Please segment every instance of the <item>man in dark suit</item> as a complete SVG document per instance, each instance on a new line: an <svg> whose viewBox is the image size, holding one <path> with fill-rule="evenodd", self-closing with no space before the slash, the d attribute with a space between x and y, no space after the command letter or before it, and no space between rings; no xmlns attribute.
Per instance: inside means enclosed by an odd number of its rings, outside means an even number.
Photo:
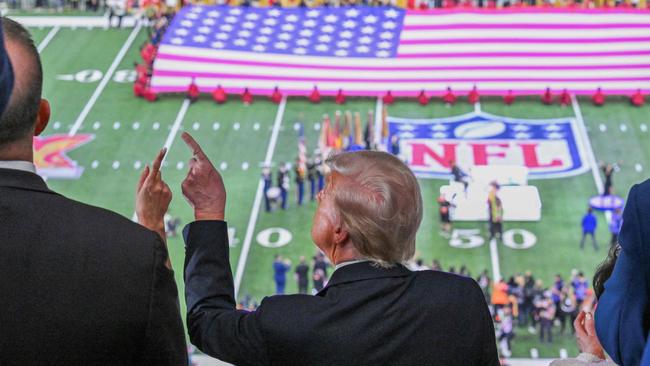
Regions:
<svg viewBox="0 0 650 366"><path fill-rule="evenodd" d="M266 297L255 312L236 311L232 274L230 269L227 228L224 218L226 195L222 179L196 142L186 133L182 137L194 152L188 175L182 185L184 195L194 208L196 221L185 227L186 254L185 273L188 329L192 343L207 354L238 365L499 365L491 316L480 288L472 279L434 271L412 272L402 265L414 255L416 233L422 217L422 201L417 180L407 166L390 154L367 151L336 155L327 162L331 170L325 189L318 194L318 208L314 218L312 236L315 243L336 267L327 286L315 296L299 295Z"/></svg>
<svg viewBox="0 0 650 366"><path fill-rule="evenodd" d="M46 183L35 173L32 148L33 136L38 135L46 128L50 113L48 101L41 99L42 71L38 53L27 31L12 20L4 18L2 23L6 48L14 68L15 82L10 101L0 121L0 365L187 365L187 355L183 327L180 317L177 291L164 240L163 216L172 195L160 178L158 170L164 151L159 155L152 169L146 169L138 186L137 212L142 224L159 231L154 232L111 212L70 200L48 189Z"/></svg>

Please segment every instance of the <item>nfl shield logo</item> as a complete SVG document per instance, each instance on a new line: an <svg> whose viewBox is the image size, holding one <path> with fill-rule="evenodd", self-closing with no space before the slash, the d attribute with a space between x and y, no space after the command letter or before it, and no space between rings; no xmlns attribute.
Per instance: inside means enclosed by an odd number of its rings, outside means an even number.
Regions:
<svg viewBox="0 0 650 366"><path fill-rule="evenodd" d="M481 112L476 112L456 117L436 119L408 119L388 117L389 131L389 139L398 136L401 155L418 177L448 179L450 175L451 163L456 162L460 167L467 168L473 166L506 165L524 166L529 169L529 179L558 178L579 175L589 170L582 142L579 138L576 122L573 118L534 120L508 118Z"/></svg>

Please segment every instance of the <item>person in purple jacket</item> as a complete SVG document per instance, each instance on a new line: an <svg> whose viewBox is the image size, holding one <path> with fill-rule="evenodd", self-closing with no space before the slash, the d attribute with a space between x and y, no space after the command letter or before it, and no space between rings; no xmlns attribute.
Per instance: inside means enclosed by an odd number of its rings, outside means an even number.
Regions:
<svg viewBox="0 0 650 366"><path fill-rule="evenodd" d="M580 249L584 249L585 240L587 236L591 236L593 246L595 250L598 250L598 246L595 237L595 233L597 226L597 218L593 213L593 209L589 206L587 213L583 216L581 224L582 228L582 238L580 244Z"/></svg>

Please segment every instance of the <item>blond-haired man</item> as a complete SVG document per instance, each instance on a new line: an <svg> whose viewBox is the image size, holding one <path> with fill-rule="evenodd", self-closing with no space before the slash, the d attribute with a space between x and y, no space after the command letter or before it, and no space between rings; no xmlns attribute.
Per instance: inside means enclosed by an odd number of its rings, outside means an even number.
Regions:
<svg viewBox="0 0 650 366"><path fill-rule="evenodd" d="M185 133L182 137L194 152L188 175L182 186L184 195L194 208L196 220L185 228L186 252L185 273L188 329L192 343L209 355L240 365L498 365L493 325L482 292L472 279L433 271L411 272L402 264L413 257L417 230L422 218L422 201L418 182L408 167L390 154L368 151L336 155L327 161L330 171L325 189L318 194L318 208L314 217L312 237L316 245L336 267L328 285L315 296L302 295L272 296L264 299L256 312L236 311L231 269L229 265L227 228L224 218L226 195L222 179L196 142Z"/></svg>

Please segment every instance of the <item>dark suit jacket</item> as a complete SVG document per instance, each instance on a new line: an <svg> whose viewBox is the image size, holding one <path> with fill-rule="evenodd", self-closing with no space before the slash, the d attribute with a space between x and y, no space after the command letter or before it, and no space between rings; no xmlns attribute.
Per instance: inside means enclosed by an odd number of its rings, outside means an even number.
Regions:
<svg viewBox="0 0 650 366"><path fill-rule="evenodd" d="M169 253L158 235L112 212L75 202L49 190L43 180L35 174L16 170L0 169L0 365L187 365L186 346L173 273L163 265Z"/></svg>
<svg viewBox="0 0 650 366"><path fill-rule="evenodd" d="M498 365L493 324L481 290L472 279L434 271L412 272L402 266L385 269L376 267L367 262L351 264L334 271L328 286L315 296L295 295L266 297L255 313L235 310L232 276L229 265L226 223L218 221L197 221L185 227L186 253L185 274L188 330L191 342L207 354L238 365L440 365L448 366L469 365Z"/></svg>

